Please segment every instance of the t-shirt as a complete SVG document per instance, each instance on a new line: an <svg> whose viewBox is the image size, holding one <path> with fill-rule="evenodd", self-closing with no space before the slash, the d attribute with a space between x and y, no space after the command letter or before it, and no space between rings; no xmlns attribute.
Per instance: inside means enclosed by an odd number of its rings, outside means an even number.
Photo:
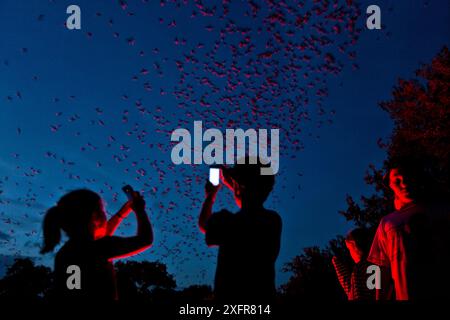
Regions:
<svg viewBox="0 0 450 320"><path fill-rule="evenodd" d="M450 213L449 206L439 204L426 206L422 205L411 204L382 218L378 228L367 261L389 269L394 286L396 300L441 298L449 296L448 277L448 267L450 251Z"/></svg>
<svg viewBox="0 0 450 320"><path fill-rule="evenodd" d="M206 244L211 245L218 245L219 249L217 266L215 278L215 296L218 301L241 301L269 302L273 300L276 292L275 283L275 262L279 253L282 225L280 216L276 212L264 209L257 212L251 212L241 211L235 214L225 210L213 214L207 222L206 233Z"/></svg>
<svg viewBox="0 0 450 320"><path fill-rule="evenodd" d="M56 299L76 299L89 300L93 299L98 300L117 300L117 294L115 274L113 263L105 253L104 247L109 246L109 236L99 240L86 241L78 242L69 240L58 252L55 258L55 265ZM69 275L66 268L71 265L75 265L79 267L80 271L81 289L68 289L66 283Z"/></svg>

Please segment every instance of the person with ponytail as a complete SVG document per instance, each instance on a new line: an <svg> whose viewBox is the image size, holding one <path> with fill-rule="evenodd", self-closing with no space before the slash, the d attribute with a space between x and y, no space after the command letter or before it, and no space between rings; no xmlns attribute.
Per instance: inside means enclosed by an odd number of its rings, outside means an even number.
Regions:
<svg viewBox="0 0 450 320"><path fill-rule="evenodd" d="M62 197L55 206L48 210L43 220L43 241L42 254L52 252L61 240L61 230L67 235L68 239L59 250L54 259L56 299L79 298L88 300L92 298L104 300L118 300L118 295L116 285L114 269L112 262L116 259L130 256L146 250L153 244L153 233L151 224L145 210L145 201L139 193L134 192L133 199L124 204L117 214L107 220L101 197L95 192L85 189L81 189L70 192ZM113 235L120 223L133 210L137 219L137 232L135 236L127 237L119 237ZM68 270L69 266L76 266L80 272L80 288L69 288L67 284L69 275Z"/></svg>

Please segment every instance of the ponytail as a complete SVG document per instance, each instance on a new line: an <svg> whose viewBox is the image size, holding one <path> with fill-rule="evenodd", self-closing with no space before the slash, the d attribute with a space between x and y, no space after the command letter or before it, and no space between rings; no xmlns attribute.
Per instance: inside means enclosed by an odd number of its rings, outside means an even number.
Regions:
<svg viewBox="0 0 450 320"><path fill-rule="evenodd" d="M47 211L43 223L43 246L40 253L43 254L50 252L58 245L61 239L61 211L58 206L54 206Z"/></svg>
<svg viewBox="0 0 450 320"><path fill-rule="evenodd" d="M101 199L99 195L94 192L87 189L80 189L69 192L58 201L58 205L51 208L46 212L43 223L43 245L40 253L44 254L52 251L61 242L61 229L69 238L82 236L88 233L88 229L94 212L99 210L101 203Z"/></svg>

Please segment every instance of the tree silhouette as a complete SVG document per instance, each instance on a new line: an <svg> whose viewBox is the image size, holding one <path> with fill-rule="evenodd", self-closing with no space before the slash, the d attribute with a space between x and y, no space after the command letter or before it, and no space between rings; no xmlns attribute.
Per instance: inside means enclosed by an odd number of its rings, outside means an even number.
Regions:
<svg viewBox="0 0 450 320"><path fill-rule="evenodd" d="M176 282L173 276L167 272L167 268L165 264L158 262L152 262L144 261L140 262L136 261L128 261L124 262L120 261L115 264L117 275L118 290L121 300L133 300L131 301L142 300L153 301L158 299L160 297L169 295L172 296L176 287Z"/></svg>
<svg viewBox="0 0 450 320"><path fill-rule="evenodd" d="M309 247L304 249L303 253L293 258L291 262L284 265L283 272L291 273L291 276L287 283L281 286L280 298L286 302L290 302L302 300L337 300L342 301L345 299L345 295L340 286L335 274L331 261L333 255L338 255L349 258L344 247L343 237L330 241L329 245L324 249L317 247Z"/></svg>
<svg viewBox="0 0 450 320"><path fill-rule="evenodd" d="M161 305L170 305L176 303L198 303L212 301L212 287L204 285L193 285L178 291L176 289L176 282L173 276L168 273L166 265L160 262L136 261L128 261L124 262L120 261L115 264L120 301L146 302L154 306ZM41 265L37 265L29 258L15 259L13 264L7 268L6 274L0 281L0 299L21 299L41 301L51 301L58 298L54 289L54 275L51 269Z"/></svg>
<svg viewBox="0 0 450 320"><path fill-rule="evenodd" d="M5 299L13 299L18 298L30 300L43 300L51 290L53 282L53 275L50 268L43 266L36 266L32 260L28 258L15 259L14 263L7 269L6 274L0 281L0 298Z"/></svg>
<svg viewBox="0 0 450 320"><path fill-rule="evenodd" d="M199 303L211 301L213 300L213 292L211 286L205 285L192 285L178 292L177 302L182 303Z"/></svg>

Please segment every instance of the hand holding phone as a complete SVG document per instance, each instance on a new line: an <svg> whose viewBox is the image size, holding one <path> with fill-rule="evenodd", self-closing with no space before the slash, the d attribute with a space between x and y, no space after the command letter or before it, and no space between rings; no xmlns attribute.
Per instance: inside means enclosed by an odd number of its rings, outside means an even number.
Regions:
<svg viewBox="0 0 450 320"><path fill-rule="evenodd" d="M141 194L135 191L134 190L130 185L127 185L122 188L123 192L127 195L128 199L132 202L132 207L133 211L137 212L138 211L145 211L145 201Z"/></svg>
<svg viewBox="0 0 450 320"><path fill-rule="evenodd" d="M132 201L134 198L134 189L129 185L127 185L122 188L123 191L126 195L128 199L128 200Z"/></svg>

